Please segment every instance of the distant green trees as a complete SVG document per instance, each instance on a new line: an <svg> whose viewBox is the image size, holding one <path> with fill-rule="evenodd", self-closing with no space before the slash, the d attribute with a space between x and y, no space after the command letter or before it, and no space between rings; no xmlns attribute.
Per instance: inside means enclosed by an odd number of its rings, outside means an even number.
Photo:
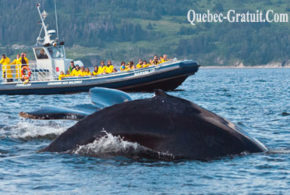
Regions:
<svg viewBox="0 0 290 195"><path fill-rule="evenodd" d="M99 48L102 55L120 60L133 57L137 58L154 54L160 54L164 53L181 58L193 58L199 60L203 64L211 65L218 64L230 64L236 61L240 61L248 65L264 64L274 61L284 61L289 59L290 49L290 24L248 23L221 23L217 24L211 23L199 24L192 26L186 20L187 10L192 9L201 12L208 9L214 12L226 12L229 8L243 11L269 8L273 9L277 7L278 11L289 13L289 2L285 0L274 0L270 2L257 2L253 0L248 0L240 2L231 0L220 1L214 0L195 1L191 0L161 0L157 1L141 0L59 0L57 2L60 31L60 38L65 41L67 46L79 45L84 47ZM9 47L13 44L33 45L40 29L39 19L34 0L0 0L0 51L13 53ZM55 29L53 0L40 0L41 6L50 14L46 21L50 24L49 28ZM131 43L133 48L124 48L122 43ZM88 56L89 60L94 57Z"/></svg>

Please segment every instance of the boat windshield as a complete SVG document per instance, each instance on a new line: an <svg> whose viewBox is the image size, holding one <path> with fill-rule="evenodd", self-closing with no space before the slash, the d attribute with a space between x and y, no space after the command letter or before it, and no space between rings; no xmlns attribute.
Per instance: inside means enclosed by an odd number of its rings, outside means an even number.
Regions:
<svg viewBox="0 0 290 195"><path fill-rule="evenodd" d="M40 48L36 48L35 51L37 59L48 59L48 56L45 50L46 49Z"/></svg>
<svg viewBox="0 0 290 195"><path fill-rule="evenodd" d="M50 54L52 57L53 58L64 58L64 50L63 46L52 46L54 47L49 47L48 50Z"/></svg>

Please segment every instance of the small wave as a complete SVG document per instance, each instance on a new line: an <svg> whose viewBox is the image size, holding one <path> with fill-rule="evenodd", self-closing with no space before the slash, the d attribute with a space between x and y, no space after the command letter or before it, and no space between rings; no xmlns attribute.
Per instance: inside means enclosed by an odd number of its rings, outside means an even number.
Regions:
<svg viewBox="0 0 290 195"><path fill-rule="evenodd" d="M290 154L290 149L276 149L272 150L270 150L266 153L269 154Z"/></svg>
<svg viewBox="0 0 290 195"><path fill-rule="evenodd" d="M255 80L255 82L266 82L268 81L261 79L257 79L259 80Z"/></svg>
<svg viewBox="0 0 290 195"><path fill-rule="evenodd" d="M109 133L105 132L104 131L105 135L91 143L84 145L78 146L78 148L73 151L72 152L72 153L85 156L90 156L104 158L109 158L119 156L123 156L129 158L136 159L140 159L144 158L162 160L173 160L175 159L174 155L167 153L165 153L154 151L135 142L135 143L123 140L123 138L119 136L115 136Z"/></svg>
<svg viewBox="0 0 290 195"><path fill-rule="evenodd" d="M66 127L61 127L60 125L54 124L39 125L37 124L31 123L24 121L25 122L22 121L20 122L14 126L3 128L1 134L11 138L26 140L39 139L53 139L57 137L59 135L66 130Z"/></svg>

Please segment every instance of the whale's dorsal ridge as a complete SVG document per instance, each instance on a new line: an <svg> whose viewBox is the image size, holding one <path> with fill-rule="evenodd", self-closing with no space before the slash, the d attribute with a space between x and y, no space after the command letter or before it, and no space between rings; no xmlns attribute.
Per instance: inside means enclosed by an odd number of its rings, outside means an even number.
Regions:
<svg viewBox="0 0 290 195"><path fill-rule="evenodd" d="M168 96L166 92L165 92L161 89L155 89L154 92L155 92L155 96L165 96L163 97Z"/></svg>

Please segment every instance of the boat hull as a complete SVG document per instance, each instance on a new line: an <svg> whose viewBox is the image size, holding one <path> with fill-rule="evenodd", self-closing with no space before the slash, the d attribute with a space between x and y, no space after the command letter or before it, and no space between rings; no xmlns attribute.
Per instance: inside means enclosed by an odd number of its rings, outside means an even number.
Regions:
<svg viewBox="0 0 290 195"><path fill-rule="evenodd" d="M93 87L104 87L118 89L125 91L143 92L144 91L149 92L155 89L162 89L166 91L175 89L189 76L198 71L199 65L192 61L186 60L188 61L180 61L167 64L164 65L145 68L132 71L116 73L99 77L67 79L60 81L51 81L31 82L27 84L19 83L6 83L0 85L0 94L17 95L42 94L64 94L71 93L86 92Z"/></svg>

